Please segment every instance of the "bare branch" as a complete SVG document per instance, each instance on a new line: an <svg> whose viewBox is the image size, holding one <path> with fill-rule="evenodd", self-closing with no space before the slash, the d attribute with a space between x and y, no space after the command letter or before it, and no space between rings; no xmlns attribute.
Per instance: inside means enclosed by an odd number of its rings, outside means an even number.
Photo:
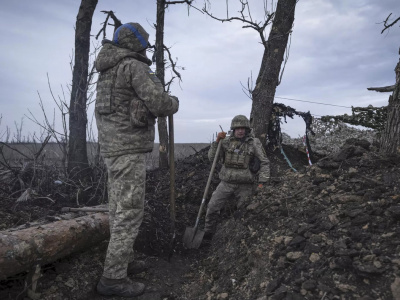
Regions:
<svg viewBox="0 0 400 300"><path fill-rule="evenodd" d="M38 160L36 159L40 156L41 152L45 149L44 148L48 143L51 137L50 133L45 139L41 146L40 150L34 155L34 160Z"/></svg>
<svg viewBox="0 0 400 300"><path fill-rule="evenodd" d="M392 86L378 87L373 87L367 88L368 90L380 92L393 92L395 88L395 85L390 85Z"/></svg>
<svg viewBox="0 0 400 300"><path fill-rule="evenodd" d="M167 48L164 44L164 49L167 51L170 63L171 63L171 66L173 71L180 80L181 81L182 81L180 73L176 70L176 66L177 62L174 62L171 56L171 54L169 50L169 48Z"/></svg>
<svg viewBox="0 0 400 300"><path fill-rule="evenodd" d="M103 26L95 37L97 39L102 32L103 34L103 39L107 38L106 37L106 29L107 25L110 25L115 27L114 30L122 25L122 23L115 15L113 11L100 11L103 12L105 14L107 14L105 21L105 22L101 23L103 24ZM109 24L108 21L110 17L114 22L114 24Z"/></svg>
<svg viewBox="0 0 400 300"><path fill-rule="evenodd" d="M391 12L385 20L384 23L384 28L381 32L381 34L387 29L395 25L400 19L400 17L393 21L392 23L388 24L388 22L392 14Z"/></svg>
<svg viewBox="0 0 400 300"><path fill-rule="evenodd" d="M242 82L240 82L241 86L242 86L242 90L247 97L251 100L253 100L252 97L252 93L254 89L253 84L252 72L251 71L251 75L252 76L248 77L247 83L247 87L244 86Z"/></svg>
<svg viewBox="0 0 400 300"><path fill-rule="evenodd" d="M183 0L181 1L165 1L165 8L168 8L168 5L181 4L186 3L188 7L188 16L189 14L189 9L190 7L195 9L202 13L204 12L191 4L195 1L193 0Z"/></svg>
<svg viewBox="0 0 400 300"><path fill-rule="evenodd" d="M276 13L265 11L265 18L264 22L253 21L250 10L249 3L245 0L240 0L242 7L239 12L242 17L229 17L227 12L227 18L220 18L216 17L211 13L209 11L205 2L204 6L202 11L209 16L214 19L223 23L223 22L240 21L246 24L241 28L251 28L255 30L259 33L262 44L267 48L267 43L264 34L265 28L270 25ZM247 16L245 13L246 10Z"/></svg>
<svg viewBox="0 0 400 300"><path fill-rule="evenodd" d="M167 5L172 4L180 4L185 3L189 5L191 5L194 0L184 0L180 1L165 1L166 6Z"/></svg>
<svg viewBox="0 0 400 300"><path fill-rule="evenodd" d="M284 64L282 68L282 70L279 77L278 86L281 83L285 68L288 61L289 57L291 42L291 30L289 33L289 40L287 48L285 52Z"/></svg>

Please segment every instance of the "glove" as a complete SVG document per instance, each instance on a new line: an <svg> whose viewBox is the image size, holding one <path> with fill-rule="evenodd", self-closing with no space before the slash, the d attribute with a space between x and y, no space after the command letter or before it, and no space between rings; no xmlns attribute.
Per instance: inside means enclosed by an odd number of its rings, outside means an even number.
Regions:
<svg viewBox="0 0 400 300"><path fill-rule="evenodd" d="M179 99L175 96L170 96L170 99L172 99L172 105L174 112L174 114L178 111L179 107Z"/></svg>
<svg viewBox="0 0 400 300"><path fill-rule="evenodd" d="M170 95L170 97L177 101L178 105L179 104L179 100L178 97Z"/></svg>
<svg viewBox="0 0 400 300"><path fill-rule="evenodd" d="M264 182L259 182L257 188L258 190L263 189L264 186L269 185L270 181L270 178L265 178L268 180Z"/></svg>
<svg viewBox="0 0 400 300"><path fill-rule="evenodd" d="M217 144L221 139L225 139L227 133L222 131L223 132L219 132L217 136L216 140Z"/></svg>

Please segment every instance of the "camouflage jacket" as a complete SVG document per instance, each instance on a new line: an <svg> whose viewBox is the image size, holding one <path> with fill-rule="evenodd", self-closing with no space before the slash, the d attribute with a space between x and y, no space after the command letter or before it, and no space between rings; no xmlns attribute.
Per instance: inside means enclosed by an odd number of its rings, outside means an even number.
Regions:
<svg viewBox="0 0 400 300"><path fill-rule="evenodd" d="M147 57L127 49L116 46L110 42L105 42L95 62L95 67L100 73L97 85L95 112L101 152L104 157L116 156L125 154L151 152L153 149L155 133L155 118L161 116L167 116L177 112L179 103L177 98L165 92L161 83L150 68L151 62Z"/></svg>
<svg viewBox="0 0 400 300"><path fill-rule="evenodd" d="M255 182L258 174L258 182L262 183L267 182L270 176L270 163L259 139L254 137L252 133L250 133L244 138L244 142L232 136L228 137L220 141L222 143L219 155L223 165L219 174L220 179L229 183L251 183ZM215 157L218 144L213 142L208 153L208 158L212 161ZM260 169L256 172L251 171L251 165L254 161L254 157L257 157L260 161Z"/></svg>

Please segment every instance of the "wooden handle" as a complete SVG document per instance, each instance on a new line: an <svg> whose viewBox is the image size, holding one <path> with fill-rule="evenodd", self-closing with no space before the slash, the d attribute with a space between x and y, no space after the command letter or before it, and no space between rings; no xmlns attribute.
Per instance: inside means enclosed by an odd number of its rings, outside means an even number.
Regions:
<svg viewBox="0 0 400 300"><path fill-rule="evenodd" d="M219 141L218 144L216 152L211 169L206 186L203 196L201 204L197 217L195 225L194 229L195 228L197 228L202 211L205 203L206 198L209 188L211 181L215 168L216 164L218 160L220 150L222 143L223 142Z"/></svg>
<svg viewBox="0 0 400 300"><path fill-rule="evenodd" d="M170 178L170 203L171 207L170 212L170 216L172 221L175 222L176 217L175 206L175 163L174 158L175 160L174 153L174 132L173 115L169 115L171 116L168 116L169 136L169 156Z"/></svg>

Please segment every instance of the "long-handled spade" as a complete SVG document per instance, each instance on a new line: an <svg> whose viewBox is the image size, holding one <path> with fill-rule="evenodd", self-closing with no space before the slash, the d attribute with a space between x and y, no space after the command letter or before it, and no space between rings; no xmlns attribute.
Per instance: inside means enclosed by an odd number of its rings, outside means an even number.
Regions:
<svg viewBox="0 0 400 300"><path fill-rule="evenodd" d="M170 260L172 256L174 247L176 234L175 225L176 220L175 203L175 168L174 145L174 130L173 115L168 116L169 136L169 156L170 178L170 210L171 226L171 230L173 235L171 240L169 249L168 260Z"/></svg>
<svg viewBox="0 0 400 300"><path fill-rule="evenodd" d="M210 173L208 179L207 184L203 196L201 204L194 227L187 227L184 234L183 239L183 243L185 247L189 249L198 248L202 242L203 238L205 232L198 229L199 222L206 199L207 194L218 158L222 142L220 140L218 143L216 154L214 158Z"/></svg>

